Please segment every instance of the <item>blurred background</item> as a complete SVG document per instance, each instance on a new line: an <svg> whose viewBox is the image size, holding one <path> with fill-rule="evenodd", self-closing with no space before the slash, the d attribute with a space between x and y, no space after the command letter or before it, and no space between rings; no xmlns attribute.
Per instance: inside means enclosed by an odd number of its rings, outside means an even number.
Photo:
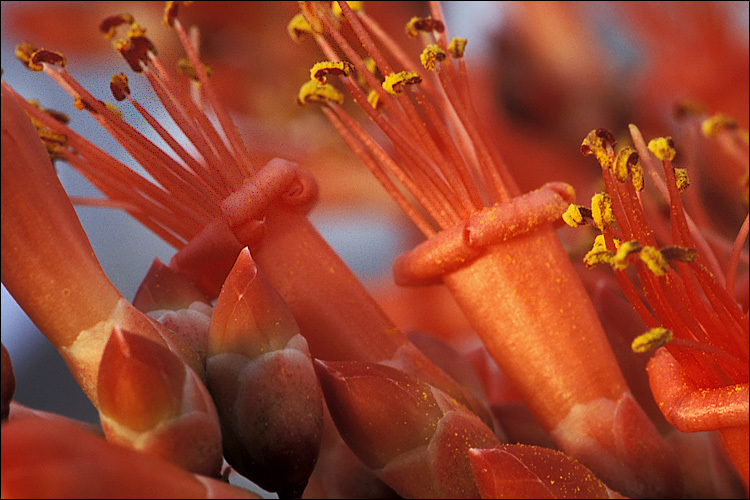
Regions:
<svg viewBox="0 0 750 500"><path fill-rule="evenodd" d="M593 128L608 128L621 137L629 123L637 123L647 136L676 134L673 106L686 100L697 103L709 114L723 112L734 116L745 129L748 125L748 2L589 2L443 2L450 36L468 37L467 58L475 103L500 151L523 189L531 190L552 179L571 183L584 201L597 189L598 169L580 159L580 140ZM252 153L263 162L278 155L297 162L314 173L321 188L320 202L310 215L311 221L403 327L419 327L419 315L398 310L389 270L394 258L421 240L390 198L348 150L318 110L298 107L295 100L299 86L309 77L309 68L322 58L313 42L295 43L287 35L285 26L298 9L297 2L198 2L179 13L183 24L200 26L202 57L212 68L222 100L229 107ZM148 31L162 58L171 63L182 56L175 36L161 24L163 2L2 2L2 78L21 94L72 116L71 127L117 158L135 167L134 162L86 114L74 110L71 99L43 74L29 72L13 57L14 44L25 41L66 54L69 71L94 95L109 101L109 77L128 68L97 31L100 20L110 15L129 11ZM29 406L97 423L97 414L69 374L61 359L2 287L2 341L12 357L17 381L16 400ZM84 207L76 209L105 272L126 298L132 298L154 257L168 263L174 251L125 214L114 210ZM416 58L422 47L404 36L404 25L412 16L428 14L424 2L367 2L366 9ZM99 196L93 188L66 164L57 163L60 179L70 194L78 196ZM131 77L131 92L153 113L160 109L144 81ZM709 173L706 196L718 203L728 182L721 170ZM132 109L121 104L125 119L158 144ZM736 231L745 213L726 207L726 232Z"/></svg>

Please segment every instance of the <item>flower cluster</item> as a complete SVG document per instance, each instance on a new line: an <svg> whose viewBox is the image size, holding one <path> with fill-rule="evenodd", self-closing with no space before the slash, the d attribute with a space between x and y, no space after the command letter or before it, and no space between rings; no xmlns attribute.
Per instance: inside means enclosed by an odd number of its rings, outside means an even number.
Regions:
<svg viewBox="0 0 750 500"><path fill-rule="evenodd" d="M281 497L537 498L675 497L684 494L746 494L748 482L748 279L737 270L747 268L747 216L734 241L708 231L705 213L687 215L690 160L673 164L679 150L668 136L645 142L637 126L629 127L634 146L616 150L614 133L596 128L584 140L580 151L599 160L605 188L586 206L576 204L574 187L554 178L528 192L513 179L519 167L504 161L476 103L470 70L464 57L472 41L450 36L440 3L429 2L429 16L414 17L404 25L407 38L420 41L421 56L413 58L359 2L302 2L286 30L293 41L315 43L326 59L313 65L296 98L300 105L313 104L419 231L423 240L392 263L396 284L405 287L439 287L467 321L463 344L448 345L434 336L406 332L383 309L306 216L318 199L318 182L310 172L287 159L258 160L230 116L213 72L200 55L198 32L182 25L182 2L167 2L163 20L186 52L176 75L161 58L145 27L129 13L107 16L98 27L138 79L146 81L159 102L156 109L137 96L125 72L112 76L109 87L115 100L130 105L170 149L163 149L125 120L117 106L97 99L73 75L62 53L21 42L15 55L29 70L47 75L129 153L145 174L114 158L72 129L65 115L28 100L2 81L2 282L56 349L99 413L101 426L94 429L57 415L42 414L11 401L15 383L9 355L3 346L2 496L147 496L252 497L239 476ZM156 259L131 302L124 298L101 269L72 204L122 209L176 250L168 265ZM722 148L743 173L747 211L748 135L724 114L708 119L685 107L681 119ZM54 162L66 162L93 184L105 198L68 197L57 177ZM601 233L581 260L559 239L565 225L592 225ZM623 317L643 322L645 329L625 331L630 348L624 356L609 330L625 329ZM685 433L706 432L708 446L683 453ZM720 474L701 483L692 478L707 460L719 463ZM604 310L603 295L628 305L614 322ZM648 367L632 368L632 353L649 353ZM601 263L612 268L589 284ZM427 310L423 294L410 307ZM647 189L647 175L665 201ZM168 131L170 120L184 139ZM347 94L359 105L349 109Z"/></svg>

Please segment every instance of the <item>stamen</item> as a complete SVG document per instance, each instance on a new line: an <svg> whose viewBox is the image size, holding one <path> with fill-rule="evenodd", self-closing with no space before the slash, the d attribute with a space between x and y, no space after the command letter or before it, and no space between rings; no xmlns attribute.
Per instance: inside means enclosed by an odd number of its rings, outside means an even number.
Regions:
<svg viewBox="0 0 750 500"><path fill-rule="evenodd" d="M166 2L164 13L163 22L166 27L170 28L174 26L174 21L178 13L178 9L181 3L187 6L193 3L190 1L170 1L172 0Z"/></svg>
<svg viewBox="0 0 750 500"><path fill-rule="evenodd" d="M45 49L40 49L32 54L29 60L28 67L34 71L39 71L43 68L42 63L47 63L64 69L66 65L66 59L61 53Z"/></svg>
<svg viewBox="0 0 750 500"><path fill-rule="evenodd" d="M354 67L352 63L345 61L323 61L315 64L310 71L311 80L317 81L321 85L327 84L327 75L346 76L351 75L354 71Z"/></svg>
<svg viewBox="0 0 750 500"><path fill-rule="evenodd" d="M632 351L636 353L643 353L654 350L667 344L673 340L673 334L672 330L661 327L651 329L634 339L631 345Z"/></svg>
<svg viewBox="0 0 750 500"><path fill-rule="evenodd" d="M644 246L639 253L640 258L646 265L649 270L656 276L663 276L667 274L670 268L666 259L656 247L650 246Z"/></svg>
<svg viewBox="0 0 750 500"><path fill-rule="evenodd" d="M606 129L595 129L590 132L584 140L581 146L581 153L585 156L593 154L603 168L609 168L612 163L610 152L616 143L613 133Z"/></svg>
<svg viewBox="0 0 750 500"><path fill-rule="evenodd" d="M422 82L422 78L415 72L403 71L398 73L386 75L385 80L382 85L385 90L392 95L398 95L402 93L405 85L417 84Z"/></svg>
<svg viewBox="0 0 750 500"><path fill-rule="evenodd" d="M430 33L434 31L442 33L445 29L444 25L441 21L433 19L429 17L424 18L414 17L406 24L406 33L409 38L416 38L419 34L419 32L423 32Z"/></svg>
<svg viewBox="0 0 750 500"><path fill-rule="evenodd" d="M642 248L641 244L635 240L624 242L619 245L615 254L612 260L612 265L615 270L624 270L628 264L628 257L633 254L640 252Z"/></svg>
<svg viewBox="0 0 750 500"><path fill-rule="evenodd" d="M24 42L16 45L15 50L15 55L18 60L22 62L24 66L33 71L41 71L41 68L37 69L32 69L30 66L31 56L39 49L32 44L28 42Z"/></svg>
<svg viewBox="0 0 750 500"><path fill-rule="evenodd" d="M382 101L380 100L380 96L377 91L373 90L370 90L367 97L368 104L369 102L372 107L372 108L376 110L379 109L382 104Z"/></svg>
<svg viewBox="0 0 750 500"><path fill-rule="evenodd" d="M429 70L434 70L436 63L445 60L447 56L445 52L436 45L432 44L426 47L420 56L420 59L424 67Z"/></svg>
<svg viewBox="0 0 750 500"><path fill-rule="evenodd" d="M297 100L300 105L311 103L326 103L330 101L342 104L344 99L343 94L329 84L320 85L315 80L310 80L301 86L299 91Z"/></svg>
<svg viewBox="0 0 750 500"><path fill-rule="evenodd" d="M454 59L459 59L463 58L467 42L467 38L453 37L448 45L448 51Z"/></svg>
<svg viewBox="0 0 750 500"><path fill-rule="evenodd" d="M697 257L697 251L694 249L681 246L672 245L663 247L659 250L665 259L690 263L695 261Z"/></svg>
<svg viewBox="0 0 750 500"><path fill-rule="evenodd" d="M199 81L197 73L191 62L185 58L180 58L177 63L177 67L181 74L195 81ZM203 62L203 67L205 72L208 77L212 76L212 70L210 66L204 63Z"/></svg>
<svg viewBox="0 0 750 500"><path fill-rule="evenodd" d="M615 218L612 207L612 199L609 194L605 193L598 193L593 196L591 202L592 206L591 210L594 224L598 229L603 230L611 226L615 222Z"/></svg>
<svg viewBox="0 0 750 500"><path fill-rule="evenodd" d="M676 154L674 143L671 137L659 137L651 140L648 144L648 149L659 159L663 161L672 161Z"/></svg>
<svg viewBox="0 0 750 500"><path fill-rule="evenodd" d="M574 228L579 227L586 224L581 209L587 208L579 205L570 204L567 210L563 213L562 218L569 226ZM590 209L589 212L590 215Z"/></svg>
<svg viewBox="0 0 750 500"><path fill-rule="evenodd" d="M690 183L687 172L686 168L675 168L674 171L676 183L678 189L681 194L689 187Z"/></svg>
<svg viewBox="0 0 750 500"><path fill-rule="evenodd" d="M117 101L121 101L125 99L130 93L127 76L123 73L112 76L110 85L110 89L114 97Z"/></svg>
<svg viewBox="0 0 750 500"><path fill-rule="evenodd" d="M356 12L360 12L364 11L364 1L346 1L347 4L352 11ZM339 18L343 18L343 13L338 1L334 1L331 5L333 14Z"/></svg>
<svg viewBox="0 0 750 500"><path fill-rule="evenodd" d="M125 24L134 24L134 19L132 15L126 13L107 17L100 24L99 29L107 39L112 39L115 35L117 26L118 27Z"/></svg>
<svg viewBox="0 0 750 500"><path fill-rule="evenodd" d="M737 121L731 116L724 114L716 114L702 122L701 129L705 136L711 138L716 138L721 130L737 130Z"/></svg>
<svg viewBox="0 0 750 500"><path fill-rule="evenodd" d="M304 35L316 35L316 33L307 21L302 13L297 13L287 25L287 30L290 37L296 42L300 43Z"/></svg>
<svg viewBox="0 0 750 500"><path fill-rule="evenodd" d="M615 160L613 167L613 172L616 179L622 183L626 182L633 165L637 163L639 158L637 152L633 147L627 146L619 151Z"/></svg>

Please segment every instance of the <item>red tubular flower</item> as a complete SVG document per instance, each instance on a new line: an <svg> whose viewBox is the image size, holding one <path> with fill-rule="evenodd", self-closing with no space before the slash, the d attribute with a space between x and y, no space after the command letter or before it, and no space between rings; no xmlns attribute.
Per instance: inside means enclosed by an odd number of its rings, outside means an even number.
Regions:
<svg viewBox="0 0 750 500"><path fill-rule="evenodd" d="M463 56L466 39L448 40L439 3L431 2L432 18L411 20L406 30L435 39L421 54L422 68L414 64L365 12L354 12L344 1L337 4L342 16L385 80L379 81L369 63L358 54L339 29L339 21L327 7L317 1L302 4L308 29L329 61L316 64L311 71L311 80L300 89L299 102L323 102L323 111L339 133L428 239L422 245L397 259L393 270L398 284L445 283L477 333L537 419L562 450L585 463L610 486L629 495L674 495L680 490L679 473L672 454L653 425L631 397L589 298L552 228L574 195L566 184L550 184L521 196L506 166L492 148L471 104L470 87ZM344 97L325 80L335 75L366 113L389 138L398 156L393 159L340 105Z"/></svg>

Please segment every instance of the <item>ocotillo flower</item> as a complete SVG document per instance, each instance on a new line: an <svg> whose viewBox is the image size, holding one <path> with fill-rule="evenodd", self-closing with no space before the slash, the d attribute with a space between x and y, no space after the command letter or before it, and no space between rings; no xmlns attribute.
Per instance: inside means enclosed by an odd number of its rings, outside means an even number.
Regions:
<svg viewBox="0 0 750 500"><path fill-rule="evenodd" d="M2 484L0 488L3 498L175 498L260 498L250 492L208 477L190 473L166 461L131 450L109 442L73 424L31 417L27 417L2 425Z"/></svg>
<svg viewBox="0 0 750 500"><path fill-rule="evenodd" d="M212 315L208 340L207 372L208 386L216 402L222 423L225 457L232 467L267 490L276 491L283 497L300 497L305 487L319 454L323 425L323 404L319 386L306 342L289 310L252 259L246 247L240 253L222 288Z"/></svg>
<svg viewBox="0 0 750 500"><path fill-rule="evenodd" d="M28 117L2 83L2 282L40 329L61 353L77 381L98 409L108 436L206 474L218 474L221 463L221 439L218 419L207 391L194 371L203 374L203 369L194 352L165 328L137 310L122 297L102 271L71 205L57 177L49 157ZM128 366L135 362L158 376L152 380L141 370L127 371L108 378L106 374ZM184 450L174 443L187 437L201 446ZM133 416L129 404L139 401L140 414ZM113 334L119 327L137 335ZM159 424L164 424L157 432L161 438L148 432ZM173 369L167 373L159 371L168 364ZM184 359L191 363L192 369L186 366ZM178 358L167 346L180 354ZM170 398L165 404L161 396Z"/></svg>
<svg viewBox="0 0 750 500"><path fill-rule="evenodd" d="M722 440L747 488L748 480L748 317L735 300L735 281L740 253L748 231L747 216L734 243L726 274L696 224L684 210L681 195L690 185L687 168L672 165L677 152L671 137L652 139L647 146L637 127L631 124L630 129L635 147L624 147L615 155L615 142L611 132L600 129L592 131L583 142L582 153L595 155L601 166L607 192L594 196L591 208L583 211L603 233L583 261L590 266L601 263L612 265L619 286L649 330L634 340L632 347L635 352L646 352L664 345L649 362L648 371L652 392L665 418L682 432L719 430ZM648 172L669 205L669 222L659 217L647 217L644 189L644 170ZM573 226L580 210L572 205L566 216ZM626 271L632 263L636 269L639 286ZM663 178L651 153L662 163Z"/></svg>
<svg viewBox="0 0 750 500"><path fill-rule="evenodd" d="M325 362L316 360L315 365L328 408L341 436L355 454L398 494L406 498L477 498L478 492L468 453L470 448L494 447L500 444L493 432L476 416L443 392L396 369L382 365L359 362Z"/></svg>
<svg viewBox="0 0 750 500"><path fill-rule="evenodd" d="M55 154L75 167L109 198L95 204L123 208L178 250L170 266L190 276L205 291L214 297L243 245L249 246L258 264L293 312L314 356L326 359L358 359L374 362L389 361L445 390L489 419L486 410L418 351L389 320L352 273L304 216L316 199L317 187L311 176L293 164L276 158L260 169L252 163L236 129L216 97L212 83L189 37L175 16L176 8L172 5L167 9L166 22L175 28L190 61L188 72L199 80L201 96L217 116L218 127L209 118L208 111L192 100L186 89L179 87L161 64L143 28L126 15L110 17L101 24L106 35L123 25L128 27L127 37L115 44L133 70L146 77L168 113L197 150L188 153L131 94L124 74L114 76L111 87L116 98L129 100L180 159L170 157L87 92L63 67L50 64L64 59L58 54L25 46L18 52L32 69L42 69L67 91L105 127L157 181L149 181L104 153L65 126L29 104L21 102L29 114L54 133L67 135L67 144L54 143Z"/></svg>
<svg viewBox="0 0 750 500"><path fill-rule="evenodd" d="M472 106L470 82L463 58L466 40L456 37L449 42L439 3L431 2L432 18L410 20L406 32L434 39L422 52L419 67L363 12L354 12L345 1L334 4L372 61L362 58L339 30L339 20L326 5L316 2L303 2L303 14L290 24L290 32L311 34L329 60L316 64L311 70L311 80L300 89L299 102L324 102L323 111L336 129L428 239L416 249L398 258L393 268L399 284L445 283L490 353L515 386L538 421L563 451L580 460L610 486L628 495L670 495L680 491L679 474L671 451L631 396L589 298L553 230L574 192L566 184L548 184L536 191L520 195L507 168L493 151ZM388 155L340 105L344 96L325 80L336 75L351 95L390 140L398 156ZM639 437L633 440L621 439L631 433ZM376 78L376 70L384 76L382 82Z"/></svg>

